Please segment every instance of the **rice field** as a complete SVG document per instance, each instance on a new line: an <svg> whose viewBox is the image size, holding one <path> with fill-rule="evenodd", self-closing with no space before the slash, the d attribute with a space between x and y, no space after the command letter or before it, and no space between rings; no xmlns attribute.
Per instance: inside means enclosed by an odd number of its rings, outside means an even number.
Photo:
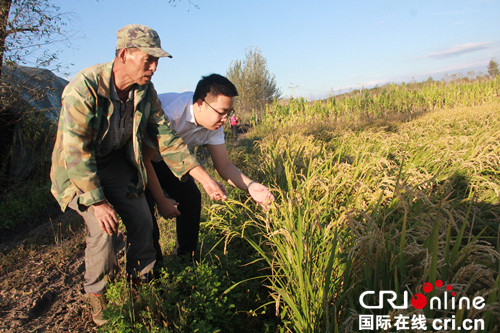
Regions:
<svg viewBox="0 0 500 333"><path fill-rule="evenodd" d="M244 238L268 265L267 284L286 332L358 332L360 315L387 316L393 323L397 316L423 315L428 319L453 317L458 325L468 319L482 319L485 332L497 332L500 326L499 279L500 165L500 116L499 79L477 82L444 84L439 82L412 89L407 86L390 86L379 92L365 92L355 96L310 103L301 99L282 106L274 104L249 136L257 141L252 152L233 152L239 165L273 188L277 200L273 209L265 213L250 202L231 200L222 205L212 205L209 225L225 234L227 243L236 237ZM417 309L411 306L401 311L387 306L374 310L364 309L360 303L360 295L365 291L393 290L399 296L406 290L411 296L422 292L424 283L439 280L451 286L458 296L484 297L486 305L481 309ZM427 296L446 297L437 289Z"/></svg>
<svg viewBox="0 0 500 333"><path fill-rule="evenodd" d="M230 156L234 163L252 178L270 186L276 198L271 210L263 211L240 190L230 189L229 199L223 203L210 203L205 197L200 249L192 263L186 267L167 255L167 267L160 278L134 291L123 279L112 284L106 296L117 305L109 310L111 320L105 331L187 332L357 332L361 331L446 332L497 332L500 328L499 271L500 171L500 79L451 83L432 82L416 85L394 85L314 102L296 98L283 105L276 103L255 119L255 127L231 149ZM162 246L171 249L175 240L175 231L170 220L162 223ZM485 300L481 306L456 306L456 300L465 298ZM382 290L397 296L393 304L377 297ZM429 305L420 307L414 300L415 295L428 297ZM468 329L467 322L481 323L479 329ZM378 320L373 329L367 328L369 318ZM405 294L408 305L397 307L403 303Z"/></svg>

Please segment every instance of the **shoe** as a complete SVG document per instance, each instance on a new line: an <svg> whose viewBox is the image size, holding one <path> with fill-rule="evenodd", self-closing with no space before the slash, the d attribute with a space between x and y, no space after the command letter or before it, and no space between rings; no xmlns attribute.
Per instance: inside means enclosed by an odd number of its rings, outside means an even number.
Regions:
<svg viewBox="0 0 500 333"><path fill-rule="evenodd" d="M86 294L87 301L90 307L92 318L94 322L97 326L101 326L107 323L109 321L106 319L104 319L103 312L104 309L106 309L106 302L103 294Z"/></svg>

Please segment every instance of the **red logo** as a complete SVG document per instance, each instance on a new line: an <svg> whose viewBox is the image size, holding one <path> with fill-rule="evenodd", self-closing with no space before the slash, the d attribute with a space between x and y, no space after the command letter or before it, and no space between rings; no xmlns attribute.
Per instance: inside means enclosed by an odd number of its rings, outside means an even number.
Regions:
<svg viewBox="0 0 500 333"><path fill-rule="evenodd" d="M420 293L413 295L411 302L413 306L417 309L423 309L427 304L427 298L424 294ZM431 282L425 282L422 288L423 290L426 294L431 292L434 288L433 284L429 283ZM443 281L439 280L437 280L436 282L435 280L435 285L438 289L439 288L443 286ZM452 289L452 285L447 285L446 288L449 292ZM451 295L455 297L455 292L452 292Z"/></svg>

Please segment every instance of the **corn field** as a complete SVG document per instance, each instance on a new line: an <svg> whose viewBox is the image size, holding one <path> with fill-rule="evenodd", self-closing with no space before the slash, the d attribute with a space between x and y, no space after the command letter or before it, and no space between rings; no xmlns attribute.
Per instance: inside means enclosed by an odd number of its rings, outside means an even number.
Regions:
<svg viewBox="0 0 500 333"><path fill-rule="evenodd" d="M311 103L303 99L292 99L287 105L271 104L247 138L256 142L252 149L232 151L232 157L245 172L271 187L276 199L273 209L263 211L250 201L238 198L210 206L208 227L223 233L227 244L237 238L244 238L267 264L266 280L276 311L282 322L282 331L299 332L359 332L359 315L383 315L393 320L399 315L424 315L428 318L453 317L459 324L466 319L484 320L484 332L497 332L500 328L499 274L500 168L500 78L493 80L447 83L435 82L418 85L392 85L343 97L334 97ZM360 306L360 294L365 291L394 290L399 296L405 291L412 295L420 293L425 282L433 283L438 280L445 281L459 296L484 297L486 305L481 309L393 309L387 306L373 311ZM432 294L442 298L444 292L436 290Z"/></svg>

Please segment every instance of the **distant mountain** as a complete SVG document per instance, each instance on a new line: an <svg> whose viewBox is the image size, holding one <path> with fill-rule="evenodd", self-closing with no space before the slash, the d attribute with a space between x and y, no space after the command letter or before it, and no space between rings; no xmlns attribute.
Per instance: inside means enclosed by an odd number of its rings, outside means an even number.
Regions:
<svg viewBox="0 0 500 333"><path fill-rule="evenodd" d="M25 179L31 171L50 161L50 154L53 144L54 129L57 124L61 106L61 95L68 81L59 77L49 70L45 69L22 66L3 66L2 71L2 79L9 88L4 91L3 101L4 105L0 105L0 154L1 158L0 169L1 177L13 180ZM35 126L25 126L27 114L37 115ZM40 111L46 117L40 117Z"/></svg>
<svg viewBox="0 0 500 333"><path fill-rule="evenodd" d="M57 120L61 106L61 95L68 81L56 75L51 71L46 69L21 66L10 67L4 66L2 70L2 75L4 80L19 87L22 99L31 106L35 108L39 111L44 111L48 112L48 116L53 120Z"/></svg>

